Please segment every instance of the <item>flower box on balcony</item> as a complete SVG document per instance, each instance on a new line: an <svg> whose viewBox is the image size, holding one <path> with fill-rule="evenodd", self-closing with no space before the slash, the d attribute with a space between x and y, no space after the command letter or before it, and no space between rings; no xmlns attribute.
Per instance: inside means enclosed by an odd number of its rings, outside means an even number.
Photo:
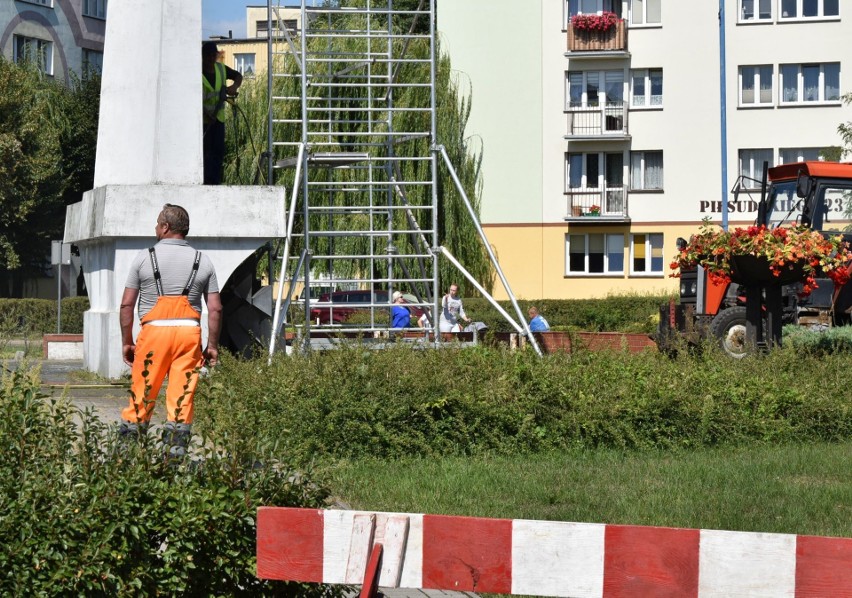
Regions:
<svg viewBox="0 0 852 598"><path fill-rule="evenodd" d="M568 52L599 51L618 51L627 49L627 30L624 19L619 19L616 25L605 31L576 29L572 24L568 24L567 37Z"/></svg>

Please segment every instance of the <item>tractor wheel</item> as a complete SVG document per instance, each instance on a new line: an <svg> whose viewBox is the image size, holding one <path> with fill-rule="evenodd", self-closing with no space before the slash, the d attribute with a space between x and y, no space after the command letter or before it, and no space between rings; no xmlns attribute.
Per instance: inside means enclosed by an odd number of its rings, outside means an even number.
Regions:
<svg viewBox="0 0 852 598"><path fill-rule="evenodd" d="M714 338L718 339L719 344L723 351L731 357L739 359L752 352L753 348L748 346L746 338L746 308L741 306L724 309L715 316L711 323L710 331Z"/></svg>

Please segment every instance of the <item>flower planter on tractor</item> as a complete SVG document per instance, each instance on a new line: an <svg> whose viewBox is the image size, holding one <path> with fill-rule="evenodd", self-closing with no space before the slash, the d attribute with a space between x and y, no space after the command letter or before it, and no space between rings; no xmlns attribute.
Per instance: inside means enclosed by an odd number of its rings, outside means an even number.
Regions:
<svg viewBox="0 0 852 598"><path fill-rule="evenodd" d="M852 284L847 284L850 265L846 244L852 240L852 233L841 231L852 215L852 164L827 162L801 162L764 169L756 227L750 233L783 236L777 232L781 225L792 222L798 226L786 230L801 233L807 242L796 248L780 269L775 261L773 268L765 255L738 254L729 247L715 249L719 255L702 252L701 242L708 238L705 228L689 242L678 239L679 256L675 265L680 268L680 301L660 306L660 323L654 338L661 350L671 352L686 343L697 344L713 338L727 354L737 358L781 343L781 329L783 324L796 324L819 330L852 323ZM836 250L827 259L824 247L821 260L808 255L810 230L820 232L818 239L831 240ZM734 189L735 201L740 190L753 186L742 176Z"/></svg>

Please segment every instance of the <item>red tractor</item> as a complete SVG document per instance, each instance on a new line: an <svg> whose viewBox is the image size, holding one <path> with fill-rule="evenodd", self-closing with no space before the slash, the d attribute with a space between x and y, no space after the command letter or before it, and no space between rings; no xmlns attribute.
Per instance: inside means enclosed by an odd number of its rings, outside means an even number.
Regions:
<svg viewBox="0 0 852 598"><path fill-rule="evenodd" d="M824 234L843 234L846 241L852 241L852 233L844 230L852 214L852 163L813 161L787 164L772 168L764 168L763 182L750 181L759 185L761 193L756 223L772 228L784 224L800 224ZM660 319L656 339L661 350L673 350L675 339L682 338L691 343L697 343L708 338L717 339L724 351L733 357L742 357L752 349L746 333L748 295L744 287L735 283L715 284L710 281L704 268L681 269L680 301L661 306ZM802 286L799 282L781 287L782 324L796 324L819 330L852 323L852 282L837 289L830 278L817 278L818 287L808 296L801 297ZM734 190L736 200L741 189L747 188L749 180L741 177ZM686 240L678 239L679 248L686 247Z"/></svg>

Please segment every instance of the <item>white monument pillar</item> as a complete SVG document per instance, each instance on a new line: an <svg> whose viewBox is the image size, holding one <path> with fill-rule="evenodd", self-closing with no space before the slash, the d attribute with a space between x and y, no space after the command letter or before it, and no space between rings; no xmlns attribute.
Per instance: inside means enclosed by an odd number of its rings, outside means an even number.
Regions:
<svg viewBox="0 0 852 598"><path fill-rule="evenodd" d="M285 235L285 195L283 187L236 186L203 186L201 48L201 0L152 0L144 2L122 2L111 5L106 30L94 189L84 194L82 201L67 208L64 240L79 246L91 308L84 315L84 367L113 379L127 370L122 360L118 311L131 261L138 251L155 244L154 225L164 203L183 205L190 214L189 243L211 257L221 287L237 266L266 241Z"/></svg>

